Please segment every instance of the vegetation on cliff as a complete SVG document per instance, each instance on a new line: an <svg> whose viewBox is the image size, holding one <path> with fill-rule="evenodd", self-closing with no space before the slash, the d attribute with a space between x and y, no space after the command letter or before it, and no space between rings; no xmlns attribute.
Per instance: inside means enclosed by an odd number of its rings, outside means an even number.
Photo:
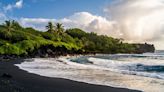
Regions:
<svg viewBox="0 0 164 92"><path fill-rule="evenodd" d="M26 56L52 56L59 55L87 53L140 53L149 51L153 52L154 50L154 46L152 45L148 45L148 43L146 48L149 48L150 50L139 51L139 49L144 48L143 44L133 44L123 43L121 39L117 39L103 35L97 35L96 33L90 32L92 33L87 33L82 30L77 28L67 29L65 30L62 24L58 23L55 24L55 25L51 22L50 21L46 27L47 31L45 32L40 31L36 30L33 28L25 28L21 26L18 22L9 20L4 23L0 25L0 55L5 55Z"/></svg>

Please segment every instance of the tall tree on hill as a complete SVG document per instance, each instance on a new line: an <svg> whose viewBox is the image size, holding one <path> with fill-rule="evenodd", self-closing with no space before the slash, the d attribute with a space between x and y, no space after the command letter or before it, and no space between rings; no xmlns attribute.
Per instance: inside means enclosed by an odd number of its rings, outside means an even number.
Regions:
<svg viewBox="0 0 164 92"><path fill-rule="evenodd" d="M58 35L59 33L59 35L63 33L64 32L64 28L63 24L59 23L56 23L56 30Z"/></svg>
<svg viewBox="0 0 164 92"><path fill-rule="evenodd" d="M23 28L17 21L13 20L11 21L12 23L12 25L15 30L19 30Z"/></svg>
<svg viewBox="0 0 164 92"><path fill-rule="evenodd" d="M46 29L49 30L47 31L51 33L55 32L55 27L52 22L48 22L48 26L47 24Z"/></svg>
<svg viewBox="0 0 164 92"><path fill-rule="evenodd" d="M5 28L6 31L9 32L14 31L14 26L12 21L8 20L9 21L5 21L5 23L3 23L2 27Z"/></svg>
<svg viewBox="0 0 164 92"><path fill-rule="evenodd" d="M1 36L8 40L11 40L12 34L11 32L16 30L15 29L14 26L16 25L14 25L12 20L7 20L1 25L0 26L2 29L1 28L2 31Z"/></svg>

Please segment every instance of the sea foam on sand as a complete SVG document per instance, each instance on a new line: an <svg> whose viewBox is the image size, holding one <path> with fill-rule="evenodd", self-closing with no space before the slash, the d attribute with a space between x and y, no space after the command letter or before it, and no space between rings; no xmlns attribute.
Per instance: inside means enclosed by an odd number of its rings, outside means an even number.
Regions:
<svg viewBox="0 0 164 92"><path fill-rule="evenodd" d="M55 59L51 58L44 59L38 58L34 58L32 59L28 59L24 61L24 62L20 64L15 64L21 69L27 71L30 73L38 74L39 75L49 77L61 78L68 79L81 82L89 83L91 84L104 85L116 87L127 88L132 89L141 90L145 92L164 92L164 80L160 79L151 78L138 76L134 75L123 74L111 71L110 69L106 68L99 67L94 65L86 65L73 62L70 62L68 59L64 58Z"/></svg>

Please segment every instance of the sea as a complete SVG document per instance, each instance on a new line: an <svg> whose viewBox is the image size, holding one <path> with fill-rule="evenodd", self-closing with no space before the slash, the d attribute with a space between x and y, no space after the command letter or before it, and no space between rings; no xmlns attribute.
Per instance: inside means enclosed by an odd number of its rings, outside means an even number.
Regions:
<svg viewBox="0 0 164 92"><path fill-rule="evenodd" d="M101 54L82 56L58 57L60 58L37 58L27 59L23 62L20 64L16 64L19 68L26 71L30 73L39 74L37 75L56 78L62 78L71 80L79 82L81 82L98 85L102 85L115 87L132 89L139 90L145 92L164 92L164 51L157 51L154 53L132 54Z"/></svg>

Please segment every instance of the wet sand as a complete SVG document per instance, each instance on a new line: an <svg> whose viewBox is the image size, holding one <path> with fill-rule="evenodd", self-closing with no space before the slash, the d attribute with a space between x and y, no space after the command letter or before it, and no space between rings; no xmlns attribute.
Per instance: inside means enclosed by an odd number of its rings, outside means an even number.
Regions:
<svg viewBox="0 0 164 92"><path fill-rule="evenodd" d="M53 78L45 77L29 73L25 71L19 69L18 67L14 66L14 64L18 64L22 62L24 60L20 59L22 60L13 60L9 62L4 62L0 61L0 92L36 92L141 92L139 91L132 90L121 88L117 88L106 86L95 85L79 82L74 81L70 80L57 78ZM11 75L11 78L3 77L1 76L5 73Z"/></svg>

